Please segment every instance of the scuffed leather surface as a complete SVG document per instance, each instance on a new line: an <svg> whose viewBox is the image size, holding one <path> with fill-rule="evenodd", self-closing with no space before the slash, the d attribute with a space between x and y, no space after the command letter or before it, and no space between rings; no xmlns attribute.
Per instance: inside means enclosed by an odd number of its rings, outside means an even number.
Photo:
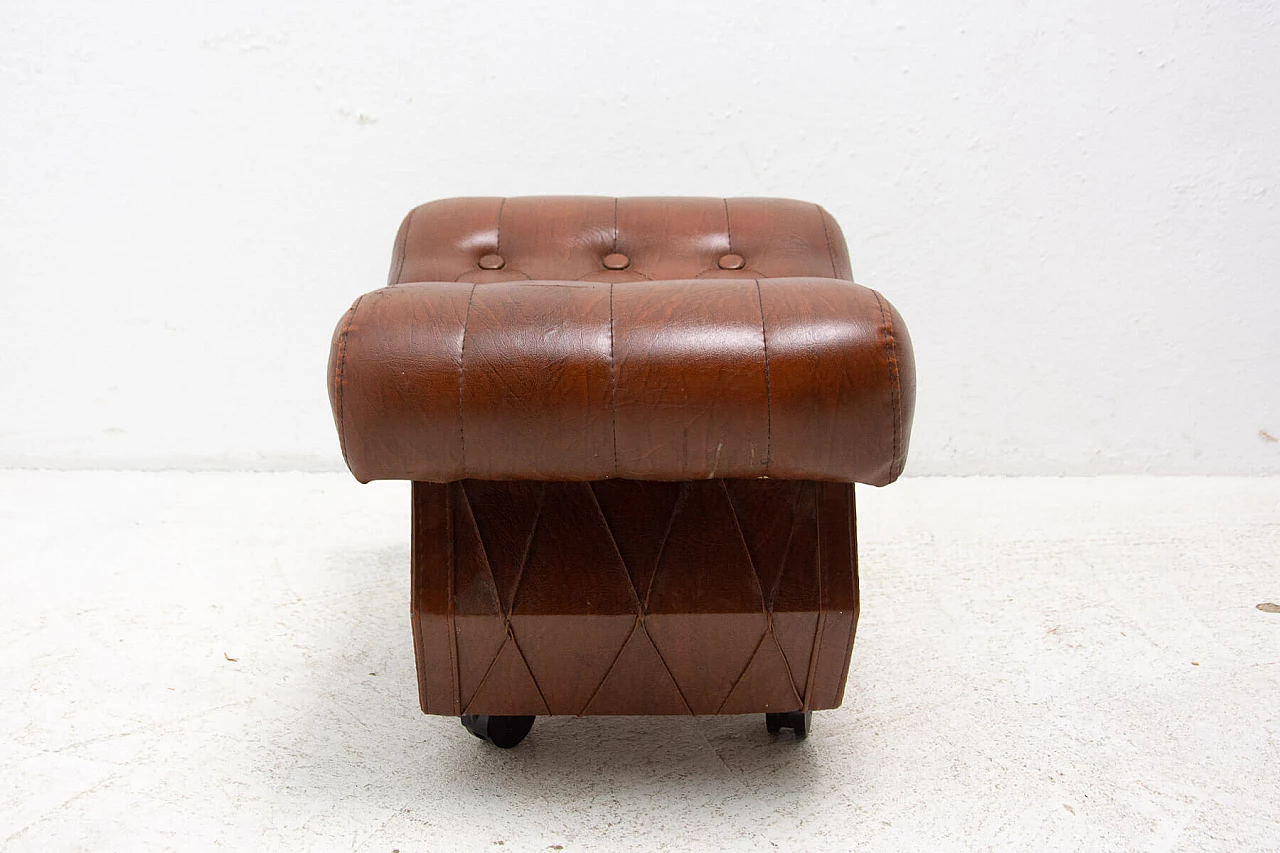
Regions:
<svg viewBox="0 0 1280 853"><path fill-rule="evenodd" d="M357 478L444 481L463 479L699 479L715 477L770 477L889 483L898 476L906 453L913 375L905 329L893 309L870 289L830 278L602 283L591 282L429 283L388 287L362 297L338 334L335 401L346 458Z"/></svg>
<svg viewBox="0 0 1280 853"><path fill-rule="evenodd" d="M432 714L729 714L833 708L841 703L858 614L858 585L852 485L757 479L675 483L646 481L414 483L413 612L421 707Z"/></svg>
<svg viewBox="0 0 1280 853"><path fill-rule="evenodd" d="M414 209L397 235L389 286L359 298L336 329L330 360L330 393L344 455L356 478L445 482L463 479L601 480L614 477L656 480L769 477L887 484L900 475L907 453L916 388L910 340L901 318L882 296L849 280L847 249L836 223L817 205L777 199L612 199L593 197L447 199ZM728 255L739 269L719 268Z"/></svg>

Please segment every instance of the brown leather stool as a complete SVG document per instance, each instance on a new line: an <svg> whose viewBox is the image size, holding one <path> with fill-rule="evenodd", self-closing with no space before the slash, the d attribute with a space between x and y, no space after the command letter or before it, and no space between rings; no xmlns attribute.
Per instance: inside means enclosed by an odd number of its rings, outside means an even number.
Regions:
<svg viewBox="0 0 1280 853"><path fill-rule="evenodd" d="M533 197L448 199L420 206L407 216L396 239L389 285L360 297L339 323L329 360L329 390L343 453L357 480L412 480L412 620L421 708L427 713L460 716L472 732L505 748L521 741L538 714L765 714L770 731L787 728L804 737L812 710L836 708L842 700L859 609L853 482L883 485L898 479L906 457L916 389L912 349L902 318L879 293L853 283L844 238L830 214L814 204L776 199Z"/></svg>

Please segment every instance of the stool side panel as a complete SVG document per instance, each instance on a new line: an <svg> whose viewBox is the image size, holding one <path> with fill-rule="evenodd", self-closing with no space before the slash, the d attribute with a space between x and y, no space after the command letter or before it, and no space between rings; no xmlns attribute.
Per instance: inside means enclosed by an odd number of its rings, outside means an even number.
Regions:
<svg viewBox="0 0 1280 853"><path fill-rule="evenodd" d="M467 492L471 483L414 483L413 614L420 693L424 712L432 714L698 714L776 712L837 707L842 697L858 610L852 485L807 481L709 480L674 483L657 489L646 481L556 483L557 497L541 502L536 518L504 511L503 488L527 489L528 484L488 482ZM499 595L485 548L508 547L527 537L529 551L559 541L559 550L543 555L542 602L534 611L521 613L518 575L510 596ZM597 606L582 590L598 586L604 573L617 575L635 612ZM560 539L540 540L538 528L558 529L579 524L584 540L614 541L610 552L596 552ZM738 537L707 549L697 540L698 527ZM717 593L704 603L700 590L716 583L746 584L741 593ZM494 591L495 607L466 604L476 587ZM626 506L633 508L640 525L610 524ZM737 600L728 611L715 602ZM555 604L556 588L565 605Z"/></svg>
<svg viewBox="0 0 1280 853"><path fill-rule="evenodd" d="M420 705L425 714L461 714L453 625L453 569L454 565L451 485L415 482L412 486L411 558L411 610Z"/></svg>

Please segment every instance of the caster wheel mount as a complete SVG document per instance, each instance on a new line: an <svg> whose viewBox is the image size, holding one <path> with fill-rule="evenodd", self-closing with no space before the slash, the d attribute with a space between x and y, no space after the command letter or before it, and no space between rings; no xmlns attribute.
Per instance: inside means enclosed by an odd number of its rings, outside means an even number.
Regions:
<svg viewBox="0 0 1280 853"><path fill-rule="evenodd" d="M508 749L518 745L529 733L535 720L535 716L467 715L461 717L462 725L476 737L485 740L499 748Z"/></svg>
<svg viewBox="0 0 1280 853"><path fill-rule="evenodd" d="M786 727L792 730L796 740L805 739L811 727L811 711L801 711L766 714L766 727L769 733L777 734Z"/></svg>

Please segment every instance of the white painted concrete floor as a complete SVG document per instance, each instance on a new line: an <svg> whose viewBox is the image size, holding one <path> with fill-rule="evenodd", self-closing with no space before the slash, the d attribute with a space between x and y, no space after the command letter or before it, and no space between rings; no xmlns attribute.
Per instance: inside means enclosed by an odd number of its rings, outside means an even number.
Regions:
<svg viewBox="0 0 1280 853"><path fill-rule="evenodd" d="M1280 600L1280 479L909 479L883 490L859 488L863 611L844 707L817 715L808 741L769 737L760 718L542 718L524 745L504 753L471 738L453 718L426 718L417 711L408 609L408 485L359 486L346 475L10 472L0 473L0 846L7 850L356 850L360 851L881 850L1280 850L1280 615L1256 606Z"/></svg>

